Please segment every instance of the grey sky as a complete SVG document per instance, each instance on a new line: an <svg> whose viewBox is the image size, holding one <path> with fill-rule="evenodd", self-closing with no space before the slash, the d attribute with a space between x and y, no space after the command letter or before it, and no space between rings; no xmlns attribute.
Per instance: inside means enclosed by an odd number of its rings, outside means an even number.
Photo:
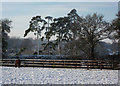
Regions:
<svg viewBox="0 0 120 86"><path fill-rule="evenodd" d="M8 18L12 20L13 21L12 24L13 28L11 30L10 36L14 36L23 38L24 31L28 28L30 19L34 16L39 15L43 18L48 15L50 15L54 17L66 16L70 11L71 10L74 8L76 9L79 15L84 17L85 15L90 14L96 13L104 15L104 19L107 21L110 21L115 18L118 11L118 3L116 2L3 2L2 5L2 17L4 18ZM32 34L34 33L32 33L27 36L29 37L36 37Z"/></svg>

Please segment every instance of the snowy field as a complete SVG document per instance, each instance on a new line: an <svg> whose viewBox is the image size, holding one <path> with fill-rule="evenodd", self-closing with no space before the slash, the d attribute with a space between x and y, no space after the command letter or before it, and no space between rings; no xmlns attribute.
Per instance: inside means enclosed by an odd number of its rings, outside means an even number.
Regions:
<svg viewBox="0 0 120 86"><path fill-rule="evenodd" d="M2 79L0 79L0 83L5 84L117 84L118 82L118 70L102 70L94 69L90 70L82 69L74 69L52 68L21 68L8 67L4 67L0 68L3 71L1 72L0 70L0 76L2 76Z"/></svg>

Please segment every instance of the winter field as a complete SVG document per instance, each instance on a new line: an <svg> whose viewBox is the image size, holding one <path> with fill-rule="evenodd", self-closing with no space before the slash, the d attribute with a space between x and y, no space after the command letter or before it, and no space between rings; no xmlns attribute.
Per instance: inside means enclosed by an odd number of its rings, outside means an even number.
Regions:
<svg viewBox="0 0 120 86"><path fill-rule="evenodd" d="M118 70L105 70L93 69L89 70L83 69L74 69L58 68L28 68L30 67L26 68L22 67L20 68L8 67L0 67L1 71L0 69L0 76L2 76L1 80L0 78L0 83L3 84L117 84L118 82Z"/></svg>

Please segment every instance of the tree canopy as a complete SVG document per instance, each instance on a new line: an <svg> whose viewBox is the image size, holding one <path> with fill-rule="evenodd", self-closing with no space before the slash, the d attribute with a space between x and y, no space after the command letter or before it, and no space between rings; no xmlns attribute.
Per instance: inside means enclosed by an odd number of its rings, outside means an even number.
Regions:
<svg viewBox="0 0 120 86"><path fill-rule="evenodd" d="M78 55L78 53L82 52L90 59L94 59L95 57L95 48L98 43L102 40L109 38L109 34L111 33L109 27L110 27L110 23L104 20L104 16L99 14L95 13L91 15L88 15L84 17L79 16L77 13L76 9L72 9L66 16L55 18L54 17L53 20L50 25L49 21L53 18L51 16L47 16L43 19L39 16L34 17L31 19L29 27L25 32L24 36L28 36L27 35L30 31L34 32L35 31L39 31L37 32L41 33L41 31L46 30L44 34L45 34L46 38L48 39L48 43L42 45L46 45L45 47L50 44L50 45L56 47L54 46L58 45L58 52L59 56L61 53L65 48L66 45L67 51L69 55L71 53L69 52L68 51L74 50L71 52L75 52L74 56L75 55ZM55 38L55 39L49 42L49 40L53 35ZM48 20L48 22L45 21L45 19L49 19ZM41 24L38 23L43 23L42 26L40 26ZM40 38L43 40L44 37ZM63 50L62 47L62 46L64 46ZM70 49L69 47L71 47L71 50ZM78 49L79 51L79 52L77 51ZM119 23L114 23L117 24Z"/></svg>
<svg viewBox="0 0 120 86"><path fill-rule="evenodd" d="M119 39L120 39L120 10L119 12L116 16L118 17L112 21L112 30L116 32L116 34L114 34L114 38Z"/></svg>

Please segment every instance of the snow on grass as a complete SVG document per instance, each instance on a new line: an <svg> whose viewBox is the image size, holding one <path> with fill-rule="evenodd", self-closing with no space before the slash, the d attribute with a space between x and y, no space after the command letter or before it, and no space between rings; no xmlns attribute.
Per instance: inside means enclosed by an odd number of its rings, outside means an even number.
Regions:
<svg viewBox="0 0 120 86"><path fill-rule="evenodd" d="M118 82L118 70L102 70L94 69L90 70L82 69L74 69L58 68L22 68L24 67L20 68L8 67L3 67L2 70L2 84L117 84Z"/></svg>
<svg viewBox="0 0 120 86"><path fill-rule="evenodd" d="M2 67L0 65L0 86L1 86L2 82Z"/></svg>

